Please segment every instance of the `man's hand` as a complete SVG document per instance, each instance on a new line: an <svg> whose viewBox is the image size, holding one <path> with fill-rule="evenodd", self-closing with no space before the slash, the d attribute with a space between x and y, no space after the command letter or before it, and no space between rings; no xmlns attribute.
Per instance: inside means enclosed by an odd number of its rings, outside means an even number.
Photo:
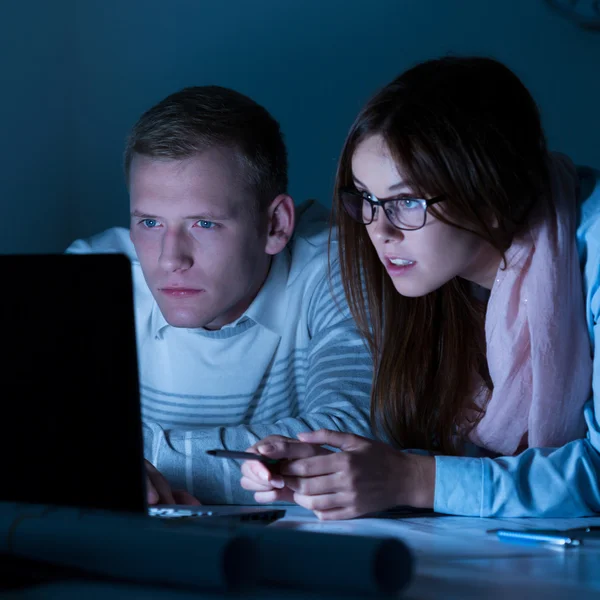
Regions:
<svg viewBox="0 0 600 600"><path fill-rule="evenodd" d="M165 478L149 461L145 460L146 473L147 501L149 505L164 504L200 505L201 503L193 496L184 490L172 490L169 484Z"/></svg>
<svg viewBox="0 0 600 600"><path fill-rule="evenodd" d="M435 484L435 461L434 457L409 454L397 450L386 444L356 435L326 430L304 433L297 437L311 445L322 444L337 448L342 451L289 461L281 466L280 474L286 489L293 490L293 500L298 504L313 511L321 519L348 519L400 505L432 508Z"/></svg>
<svg viewBox="0 0 600 600"><path fill-rule="evenodd" d="M283 479L279 473L281 466L268 467L261 462L249 460L244 462L241 467L242 475L240 483L244 489L255 492L254 497L258 503L272 503L276 501L294 502L294 494L292 490L286 487ZM329 454L329 451L317 445L305 443L295 439L277 435L271 435L250 447L245 451L288 461L297 459Z"/></svg>

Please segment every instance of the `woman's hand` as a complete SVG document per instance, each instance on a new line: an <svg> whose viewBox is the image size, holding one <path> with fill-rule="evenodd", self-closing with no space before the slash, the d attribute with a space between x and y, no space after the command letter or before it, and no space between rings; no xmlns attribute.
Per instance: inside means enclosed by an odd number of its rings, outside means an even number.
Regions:
<svg viewBox="0 0 600 600"><path fill-rule="evenodd" d="M284 463L280 469L285 488L293 492L292 498L298 504L313 511L321 519L348 519L400 505L432 508L435 483L435 458L428 456L415 455L397 451L387 444L355 435L326 430L299 434L299 439L311 448L323 444L338 448L342 452L315 455Z"/></svg>
<svg viewBox="0 0 600 600"><path fill-rule="evenodd" d="M255 492L254 496L256 501L260 503L272 503L278 501L294 502L294 492L285 486L283 478L279 473L280 465L269 467L258 461L249 460L244 462L241 467L242 475L240 483L243 488ZM331 452L317 445L302 442L298 440L278 435L272 435L258 442L246 450L247 451L277 459L282 459L288 461L297 459L330 454Z"/></svg>

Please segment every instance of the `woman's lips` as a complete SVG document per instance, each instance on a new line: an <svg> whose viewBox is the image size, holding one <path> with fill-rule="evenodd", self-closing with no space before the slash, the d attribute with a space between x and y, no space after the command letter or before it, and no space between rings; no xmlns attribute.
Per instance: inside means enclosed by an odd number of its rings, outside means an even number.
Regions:
<svg viewBox="0 0 600 600"><path fill-rule="evenodd" d="M408 259L395 259L398 260L403 260L404 264L395 264L389 257L385 257L384 261L384 265L386 269L391 276L398 276L406 274L412 270L416 266L417 262L415 261L411 261Z"/></svg>

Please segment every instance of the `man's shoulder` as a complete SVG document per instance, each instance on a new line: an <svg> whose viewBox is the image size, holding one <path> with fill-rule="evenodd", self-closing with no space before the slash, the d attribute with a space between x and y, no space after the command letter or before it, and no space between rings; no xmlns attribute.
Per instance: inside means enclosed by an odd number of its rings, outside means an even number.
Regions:
<svg viewBox="0 0 600 600"><path fill-rule="evenodd" d="M317 246L326 245L329 237L330 211L327 208L315 200L310 200L297 207L296 211L297 217L297 222L293 238L294 241L302 240L312 245Z"/></svg>
<svg viewBox="0 0 600 600"><path fill-rule="evenodd" d="M327 268L329 255L334 260L337 243L334 229L330 240L330 216L327 208L315 201L309 201L297 208L298 218L296 228L289 247L291 260L290 271L290 279L294 280L302 274L314 273L315 270L319 272Z"/></svg>
<svg viewBox="0 0 600 600"><path fill-rule="evenodd" d="M148 331L147 324L149 316L153 310L154 300L144 278L139 261L129 235L129 230L122 227L113 227L89 237L76 240L66 249L66 253L77 254L103 254L118 253L126 255L130 259L132 266L132 276L134 296L134 303L136 322L136 332L138 336L138 342L140 336L146 336Z"/></svg>
<svg viewBox="0 0 600 600"><path fill-rule="evenodd" d="M89 237L75 240L66 250L67 253L85 254L94 253L122 253L128 256L131 261L137 261L137 256L129 235L129 230L122 227L113 227Z"/></svg>

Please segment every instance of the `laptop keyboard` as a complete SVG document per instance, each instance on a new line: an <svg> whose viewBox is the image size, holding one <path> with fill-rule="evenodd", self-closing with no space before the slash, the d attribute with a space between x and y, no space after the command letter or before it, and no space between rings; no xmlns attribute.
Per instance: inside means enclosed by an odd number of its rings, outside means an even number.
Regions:
<svg viewBox="0 0 600 600"><path fill-rule="evenodd" d="M172 519L195 517L208 517L213 516L213 512L209 510L182 508L160 507L148 507L148 514L153 517L156 517Z"/></svg>
<svg viewBox="0 0 600 600"><path fill-rule="evenodd" d="M230 523L247 523L266 525L275 521L283 517L286 511L281 508L272 508L260 507L260 510L240 511L233 509L232 511L212 510L207 507L197 506L166 506L152 506L147 509L149 516L160 521L178 522L178 523L187 521L196 522L221 524Z"/></svg>

